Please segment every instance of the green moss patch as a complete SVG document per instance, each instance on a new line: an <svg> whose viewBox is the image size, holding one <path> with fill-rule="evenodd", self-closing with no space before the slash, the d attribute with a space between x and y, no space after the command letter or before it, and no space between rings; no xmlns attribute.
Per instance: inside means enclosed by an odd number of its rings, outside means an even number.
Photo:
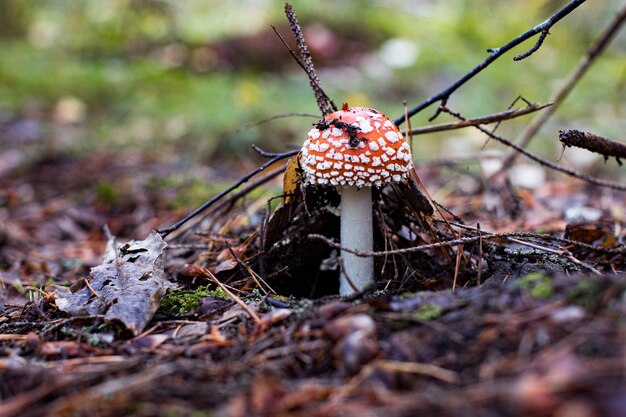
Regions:
<svg viewBox="0 0 626 417"><path fill-rule="evenodd" d="M160 307L161 312L172 314L187 314L191 312L199 305L203 298L210 297L218 297L226 299L228 296L221 288L213 289L209 288L209 286L203 286L193 291L183 290L171 292L162 299Z"/></svg>
<svg viewBox="0 0 626 417"><path fill-rule="evenodd" d="M526 291L534 298L549 298L553 295L554 291L551 284L552 278L549 276L538 272L534 272L524 276L518 279L516 283L517 286Z"/></svg>

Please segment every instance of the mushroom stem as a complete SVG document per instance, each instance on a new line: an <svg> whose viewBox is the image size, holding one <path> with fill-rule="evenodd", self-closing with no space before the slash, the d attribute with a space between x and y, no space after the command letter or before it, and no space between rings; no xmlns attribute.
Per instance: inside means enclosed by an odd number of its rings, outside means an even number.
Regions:
<svg viewBox="0 0 626 417"><path fill-rule="evenodd" d="M341 190L341 223L340 238L342 247L362 252L372 251L373 245L372 191L370 187L364 187L359 190L355 187L347 187ZM341 255L343 262L343 268L340 278L340 296L349 295L356 292L348 280L352 282L358 291L362 291L373 283L374 261L373 257L361 257L341 249Z"/></svg>

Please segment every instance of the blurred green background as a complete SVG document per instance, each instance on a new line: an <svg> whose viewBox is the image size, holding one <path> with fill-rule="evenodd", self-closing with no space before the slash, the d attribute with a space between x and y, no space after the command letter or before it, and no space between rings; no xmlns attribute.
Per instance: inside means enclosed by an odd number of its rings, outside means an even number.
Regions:
<svg viewBox="0 0 626 417"><path fill-rule="evenodd" d="M283 2L264 0L88 0L1 0L0 5L0 121L28 120L18 137L42 135L50 148L78 153L131 149L168 157L182 156L205 162L237 157L235 151L251 157L250 143L256 143L271 151L284 151L301 143L314 118L293 117L254 127L247 127L250 123L269 116L290 112L318 113L306 77L271 30L274 24L285 38L292 39L283 14ZM403 112L403 99L411 106L440 91L486 57L486 48L497 47L550 16L568 1L525 0L491 1L449 0L383 0L343 1L293 1L309 44L324 88L337 103L374 106L394 118ZM451 97L450 106L468 117L505 110L519 94L531 101L544 103L624 2L619 0L589 1L555 26L541 49L528 59L514 63L511 57L533 46L533 38L499 60ZM557 130L575 127L623 140L626 129L626 33L621 33L568 99L531 148L544 155L558 155ZM477 150L484 139L472 129L418 137L416 160ZM528 117L507 123L499 132L513 139L532 118ZM413 118L413 126L425 125L434 108L430 108Z"/></svg>

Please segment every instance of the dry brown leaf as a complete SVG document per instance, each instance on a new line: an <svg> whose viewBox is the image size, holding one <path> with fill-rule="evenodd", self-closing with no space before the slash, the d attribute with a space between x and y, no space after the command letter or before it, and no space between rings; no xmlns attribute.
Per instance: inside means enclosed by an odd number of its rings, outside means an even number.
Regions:
<svg viewBox="0 0 626 417"><path fill-rule="evenodd" d="M144 241L132 241L124 244L116 243L112 236L109 240L103 261L99 266L91 268L90 279L83 281L84 285L80 289L60 288L57 293L55 302L59 309L73 316L92 316L104 315L105 321L121 325L135 336L141 333L153 317L166 290L175 286L166 279L164 271L164 252L166 245L158 233L153 232Z"/></svg>
<svg viewBox="0 0 626 417"><path fill-rule="evenodd" d="M299 192L300 177L299 170L299 164L300 154L288 159L286 170L283 177L283 193L282 204L285 205L291 202L294 197L293 196Z"/></svg>

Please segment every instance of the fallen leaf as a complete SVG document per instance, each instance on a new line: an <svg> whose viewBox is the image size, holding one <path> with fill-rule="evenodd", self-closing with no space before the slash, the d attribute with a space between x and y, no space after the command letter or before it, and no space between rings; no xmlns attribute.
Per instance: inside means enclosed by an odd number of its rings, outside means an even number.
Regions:
<svg viewBox="0 0 626 417"><path fill-rule="evenodd" d="M286 205L293 201L295 195L296 197L299 191L300 179L300 168L299 164L300 158L300 154L288 159L286 170L283 177L283 192L282 205Z"/></svg>
<svg viewBox="0 0 626 417"><path fill-rule="evenodd" d="M90 278L78 289L62 288L58 290L55 303L60 310L74 316L92 316L104 315L105 322L120 324L135 336L141 333L153 317L166 290L175 286L165 278L164 267L164 251L166 244L157 232L152 232L146 240L129 242L124 244L116 243L112 236L109 240L103 262L98 266L91 269Z"/></svg>

